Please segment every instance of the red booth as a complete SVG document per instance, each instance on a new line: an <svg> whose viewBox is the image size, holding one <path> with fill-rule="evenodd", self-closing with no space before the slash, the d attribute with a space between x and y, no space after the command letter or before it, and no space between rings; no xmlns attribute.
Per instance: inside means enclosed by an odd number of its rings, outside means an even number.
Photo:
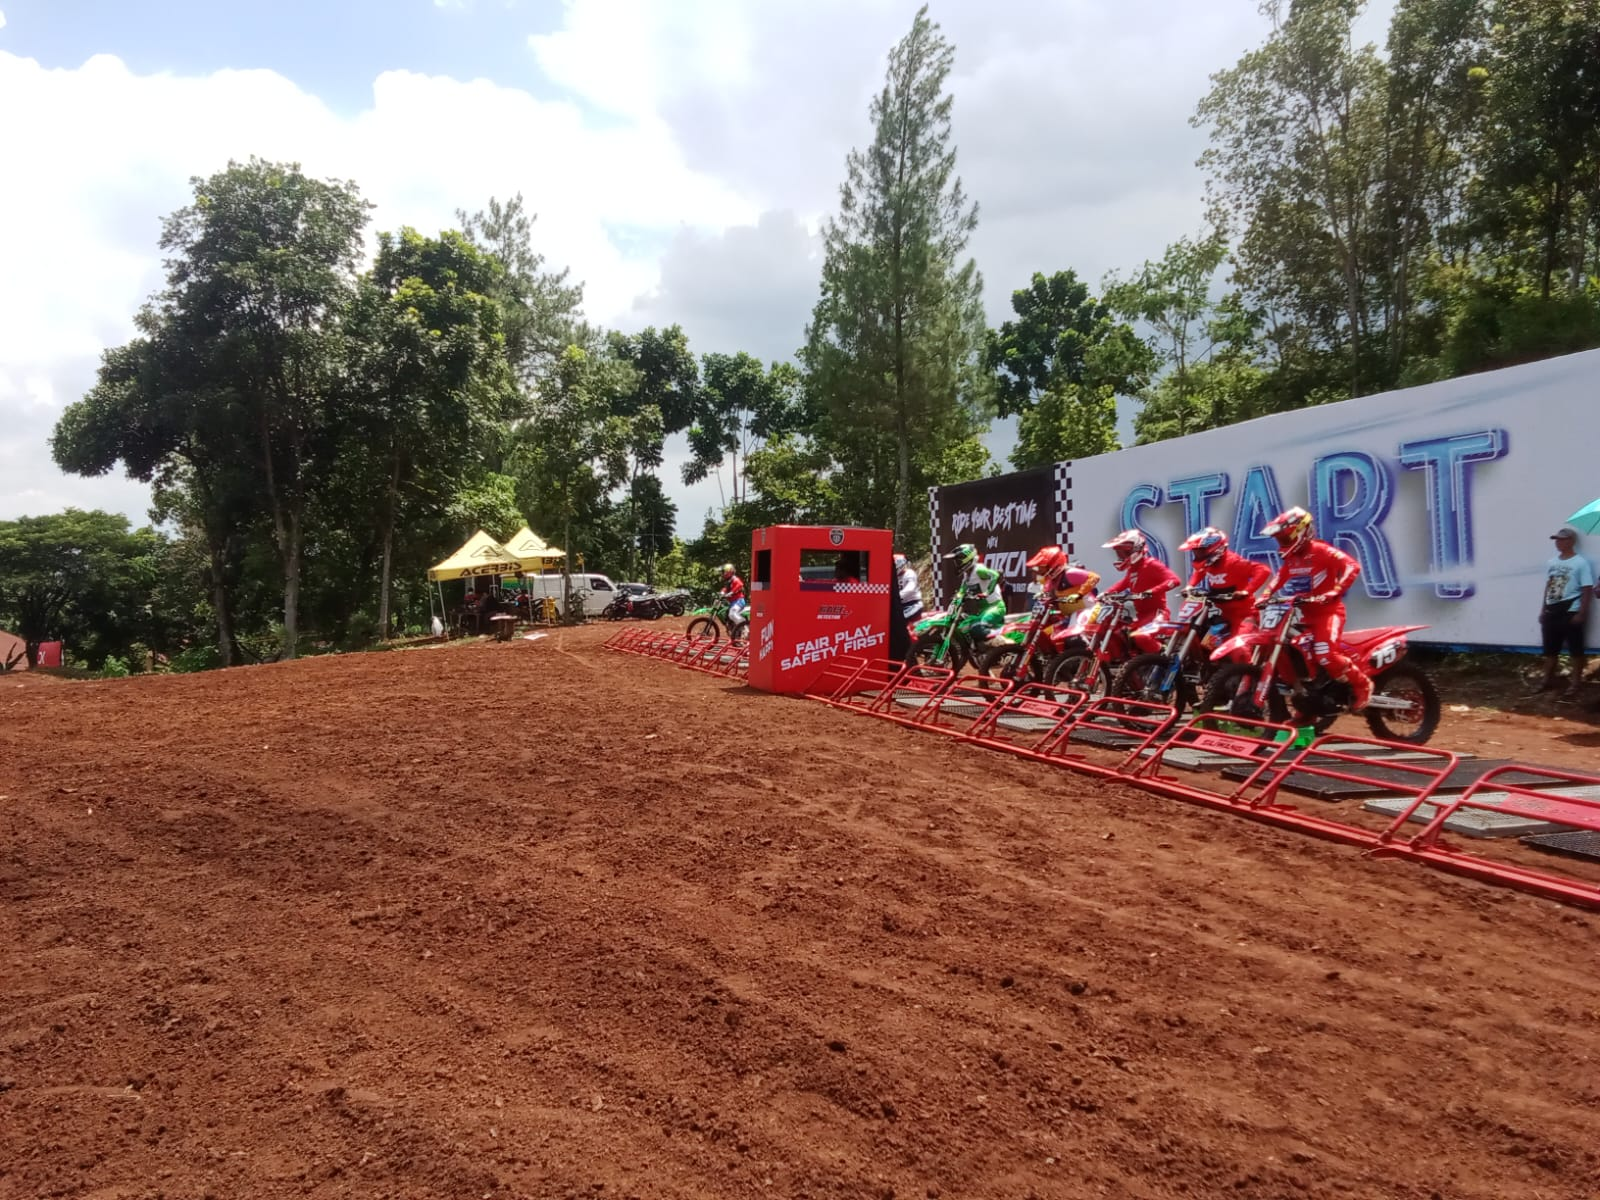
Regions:
<svg viewBox="0 0 1600 1200"><path fill-rule="evenodd" d="M763 690L786 693L802 693L834 658L849 655L884 661L888 655L890 610L895 604L890 530L844 527L772 526L752 531L749 685Z"/></svg>

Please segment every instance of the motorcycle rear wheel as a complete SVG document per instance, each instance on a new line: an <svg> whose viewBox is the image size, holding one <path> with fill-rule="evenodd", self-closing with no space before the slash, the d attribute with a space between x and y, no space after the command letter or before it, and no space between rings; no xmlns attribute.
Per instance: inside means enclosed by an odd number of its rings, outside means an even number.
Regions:
<svg viewBox="0 0 1600 1200"><path fill-rule="evenodd" d="M1382 739L1420 745L1427 742L1437 730L1441 717L1441 702L1435 685L1425 672L1408 662L1399 662L1384 671L1374 680L1374 694L1408 700L1412 707L1406 714L1393 710L1369 708L1362 714L1374 735Z"/></svg>

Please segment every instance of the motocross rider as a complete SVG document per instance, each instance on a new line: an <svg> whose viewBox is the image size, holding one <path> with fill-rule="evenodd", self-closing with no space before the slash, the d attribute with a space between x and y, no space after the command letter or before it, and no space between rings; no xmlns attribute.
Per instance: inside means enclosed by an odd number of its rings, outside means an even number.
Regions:
<svg viewBox="0 0 1600 1200"><path fill-rule="evenodd" d="M725 564L719 569L722 588L718 599L728 605L727 621L730 627L742 626L747 620L748 603L745 596L745 587L732 564Z"/></svg>
<svg viewBox="0 0 1600 1200"><path fill-rule="evenodd" d="M1113 551L1117 568L1123 573L1121 578L1103 593L1108 597L1125 591L1134 601L1137 626L1144 626L1169 617L1166 594L1180 584L1179 578L1167 566L1149 552L1148 542L1144 534L1136 530L1125 530L1103 545L1102 549Z"/></svg>
<svg viewBox="0 0 1600 1200"><path fill-rule="evenodd" d="M1293 507L1276 516L1261 532L1276 539L1283 561L1269 584L1268 596L1281 592L1295 600L1304 627L1312 637L1313 657L1332 679L1346 682L1352 694L1351 712L1360 712L1372 698L1373 684L1363 668L1338 650L1347 615L1343 598L1360 573L1360 562L1331 545L1314 537L1313 518L1304 508Z"/></svg>
<svg viewBox="0 0 1600 1200"><path fill-rule="evenodd" d="M975 546L969 543L960 545L946 558L955 562L962 575L957 591L958 603L975 618L969 626L975 643L980 644L992 638L1000 629L1006 614L1000 574L982 564ZM974 612L972 605L979 606Z"/></svg>
<svg viewBox="0 0 1600 1200"><path fill-rule="evenodd" d="M1041 589L1041 598L1046 607L1053 607L1057 618L1068 619L1083 608L1086 602L1093 597L1100 578L1098 574L1077 563L1073 563L1064 548L1053 545L1041 549L1027 561L1027 567L1034 572Z"/></svg>
<svg viewBox="0 0 1600 1200"><path fill-rule="evenodd" d="M1246 558L1230 550L1227 535L1216 527L1206 527L1187 538L1178 549L1192 555L1193 570L1187 585L1188 589L1204 591L1212 596L1231 637L1255 627L1256 595L1273 574L1268 566ZM1231 594L1231 599L1217 599L1218 594Z"/></svg>

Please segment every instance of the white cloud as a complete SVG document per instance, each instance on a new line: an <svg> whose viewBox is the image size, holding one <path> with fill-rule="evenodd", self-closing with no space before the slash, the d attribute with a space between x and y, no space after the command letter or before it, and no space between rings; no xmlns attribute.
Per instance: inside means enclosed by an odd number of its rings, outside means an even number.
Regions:
<svg viewBox="0 0 1600 1200"><path fill-rule="evenodd" d="M6 20L4 12L0 10L0 29L4 28L6 24Z"/></svg>
<svg viewBox="0 0 1600 1200"><path fill-rule="evenodd" d="M188 181L251 154L298 161L312 174L355 179L376 206L374 229L410 224L428 231L453 224L455 210L521 190L538 218L535 237L552 265L569 267L586 284L586 311L606 323L657 283L655 260L622 248L623 234L665 244L680 228L719 228L756 219L756 209L729 186L687 167L668 127L659 121L591 121L573 102L542 100L516 89L395 70L377 77L367 109L344 117L272 71L223 71L203 77L137 74L116 58L98 55L74 70L45 69L35 61L0 52L0 111L39 114L41 119L0 122L0 160L9 179L41 181L34 186L0 188L0 259L17 285L0 291L0 374L19 383L0 393L0 443L21 436L20 408L64 405L90 386L98 353L130 336L132 315L160 281L159 222L191 196ZM13 515L77 484L56 476L37 440L21 454L12 453L0 492L0 517Z"/></svg>
<svg viewBox="0 0 1600 1200"><path fill-rule="evenodd" d="M374 227L438 229L493 195L526 194L541 251L585 282L589 316L626 327L682 323L696 351L746 349L770 359L797 348L816 291L816 221L835 209L847 151L868 142L867 103L881 86L887 50L909 28L918 0L564 0L558 28L528 37L528 56L558 95L394 70L377 77L365 110L343 115L274 72L226 70L201 77L138 74L110 56L58 71L0 51L0 113L28 113L29 120L0 121L0 171L33 185L0 187L0 264L25 286L0 289L0 517L61 502L98 503L137 491L124 483L61 478L42 447L55 413L89 386L100 349L128 338L132 313L160 280L159 219L188 200L188 180L250 155L301 161L311 173L355 179L378 206ZM953 79L958 168L982 215L971 249L986 277L989 317L999 321L1032 271L1072 267L1093 284L1110 268L1132 268L1199 224L1202 180L1193 163L1204 142L1186 123L1213 73L1259 42L1265 30L1252 5L1205 5L1186 0L941 0L932 13L958 49ZM1379 40L1394 0L1373 0L1361 31ZM697 531L705 490L682 493L685 532ZM473 0L434 0L442 8L474 8Z"/></svg>

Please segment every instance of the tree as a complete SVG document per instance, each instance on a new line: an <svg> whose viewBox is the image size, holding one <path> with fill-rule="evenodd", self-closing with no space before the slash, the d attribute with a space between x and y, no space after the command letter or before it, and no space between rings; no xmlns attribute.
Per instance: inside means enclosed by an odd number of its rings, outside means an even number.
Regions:
<svg viewBox="0 0 1600 1200"><path fill-rule="evenodd" d="M616 412L618 401L635 383L632 368L605 353L604 344L592 341L589 346L569 345L531 399L531 418L518 429L524 483L540 498L547 525L561 528L567 568L567 588L570 600L570 566L576 549L573 540L574 521L582 510L603 517L606 496L627 477L630 424Z"/></svg>
<svg viewBox="0 0 1600 1200"><path fill-rule="evenodd" d="M639 508L639 496L660 496L660 485L654 474L663 462L665 438L688 428L698 401L699 372L682 329L677 324L659 332L652 327L633 335L612 332L606 339L611 357L633 368L633 386L616 398L617 413L627 419L627 442L629 459L627 519L628 575L635 575L636 555L644 546L646 514ZM645 478L654 481L654 489L638 486Z"/></svg>
<svg viewBox="0 0 1600 1200"><path fill-rule="evenodd" d="M1029 287L1012 292L1013 320L986 334L983 363L992 374L1000 412L1020 415L1018 445L1011 458L1019 469L1116 450L1116 396L1138 394L1154 367L1154 356L1128 324L1116 320L1112 306L1091 296L1088 287L1070 269L1047 276L1035 272Z"/></svg>
<svg viewBox="0 0 1600 1200"><path fill-rule="evenodd" d="M1480 147L1481 190L1476 198L1482 231L1505 267L1535 285L1542 300L1558 293L1582 295L1590 268L1600 277L1600 70L1600 5L1593 0L1490 0L1486 111Z"/></svg>
<svg viewBox="0 0 1600 1200"><path fill-rule="evenodd" d="M376 466L381 557L377 627L387 638L395 529L403 499L435 510L467 472L488 426L508 415L513 396L499 303L490 297L504 289L504 270L498 262L452 231L430 239L407 227L397 235L381 234L374 264L362 283L351 317L352 381L358 393L359 452Z"/></svg>
<svg viewBox="0 0 1600 1200"><path fill-rule="evenodd" d="M730 461L730 485L723 498L737 504L747 497L745 480L749 457L763 442L798 429L802 421L800 375L791 364L775 363L765 370L756 358L741 351L737 355L707 354L702 359L703 382L688 438L692 457L682 470L685 484L695 483L716 472L720 491L722 465Z"/></svg>
<svg viewBox="0 0 1600 1200"><path fill-rule="evenodd" d="M981 279L973 262L962 257L978 216L956 177L951 128L952 98L944 91L955 54L923 7L890 55L885 86L869 107L875 138L867 151L850 152L838 215L824 223L825 256L820 291L802 357L809 391L824 418L818 431L860 494L862 520L891 520L898 535L908 534L915 460L937 456L938 447L971 437L980 425L985 400L978 364L982 332Z"/></svg>
<svg viewBox="0 0 1600 1200"><path fill-rule="evenodd" d="M109 657L124 654L150 632L149 597L155 582L164 539L150 529L132 531L124 515L69 509L62 513L0 522L0 620L12 626L25 644L29 667L36 667L41 642L64 639L75 657L97 668Z"/></svg>
<svg viewBox="0 0 1600 1200"><path fill-rule="evenodd" d="M1342 358L1347 396L1359 395L1372 375L1366 362L1374 329L1373 308L1378 211L1387 107L1384 67L1372 46L1355 47L1351 31L1365 0L1263 0L1261 10L1271 21L1271 37L1232 68L1213 75L1213 90L1201 101L1193 123L1210 129L1212 143L1199 162L1209 172L1214 224L1239 231L1235 276L1253 302L1278 310L1302 326L1312 351Z"/></svg>
<svg viewBox="0 0 1600 1200"><path fill-rule="evenodd" d="M492 197L486 209L473 214L458 209L456 214L463 234L471 244L497 258L505 269L491 294L502 306L507 355L520 382L526 384L553 367L572 340L582 301L582 285L568 283L569 271L546 271L544 256L533 250L532 231L537 216L526 211L521 193L504 203Z"/></svg>

